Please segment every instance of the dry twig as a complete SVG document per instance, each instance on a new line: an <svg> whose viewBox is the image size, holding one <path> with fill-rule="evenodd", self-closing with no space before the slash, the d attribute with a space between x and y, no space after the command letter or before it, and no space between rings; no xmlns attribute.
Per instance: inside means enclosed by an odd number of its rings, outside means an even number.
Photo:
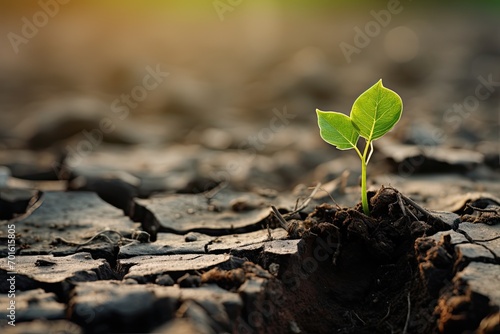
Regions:
<svg viewBox="0 0 500 334"><path fill-rule="evenodd" d="M402 195L400 192L396 192L398 203L401 209L404 216L407 217L407 211L413 220L414 221L418 221L419 219L409 210L406 210L406 209L403 202Z"/></svg>
<svg viewBox="0 0 500 334"><path fill-rule="evenodd" d="M396 189L390 186L386 188L391 189L396 192L396 194L402 198L406 204L410 205L415 209L418 211L427 218L435 218L430 212L422 207L410 198L405 195L401 193ZM417 221L418 219L418 218L414 216Z"/></svg>
<svg viewBox="0 0 500 334"><path fill-rule="evenodd" d="M313 189L313 190L311 193L304 201L299 207L298 204L298 198L295 207L295 209L291 212L290 212L286 214L282 216L286 218L287 218L292 216L297 213L303 210L308 206L310 202L316 194L319 189L320 189L321 185L321 183L318 183Z"/></svg>
<svg viewBox="0 0 500 334"><path fill-rule="evenodd" d="M279 212L275 206L271 206L272 210L273 210L274 214L280 223L281 227L286 230L288 230L289 226L289 223L284 219L283 215Z"/></svg>
<svg viewBox="0 0 500 334"><path fill-rule="evenodd" d="M65 239L61 237L57 237L55 241L58 242L71 246L77 246L77 250L78 249L83 246L87 245L91 243L96 239L100 237L103 237L108 243L113 244L122 242L125 238L118 232L113 230L106 230L99 232L93 236L88 240L84 242L77 242L65 240ZM109 233L116 234L118 235L120 239L116 242L112 241L106 234L108 234Z"/></svg>
<svg viewBox="0 0 500 334"><path fill-rule="evenodd" d="M473 206L469 203L467 203L466 206L476 211L481 212L490 213L494 213L498 214L499 213L498 211L500 210L496 209L484 209Z"/></svg>

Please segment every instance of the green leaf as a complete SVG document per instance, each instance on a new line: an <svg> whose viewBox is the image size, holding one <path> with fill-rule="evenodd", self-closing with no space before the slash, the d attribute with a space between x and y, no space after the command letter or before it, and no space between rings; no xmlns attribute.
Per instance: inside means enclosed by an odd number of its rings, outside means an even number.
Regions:
<svg viewBox="0 0 500 334"><path fill-rule="evenodd" d="M354 103L351 112L351 118L354 125L358 130L360 135L368 141L372 141L378 139L391 130L401 117L403 107L401 98L398 94L391 90L384 87L381 79L375 84L359 96Z"/></svg>
<svg viewBox="0 0 500 334"><path fill-rule="evenodd" d="M359 135L350 118L344 114L336 112L325 112L317 109L318 124L320 129L320 134L323 140L341 150L346 150L354 148L359 138Z"/></svg>

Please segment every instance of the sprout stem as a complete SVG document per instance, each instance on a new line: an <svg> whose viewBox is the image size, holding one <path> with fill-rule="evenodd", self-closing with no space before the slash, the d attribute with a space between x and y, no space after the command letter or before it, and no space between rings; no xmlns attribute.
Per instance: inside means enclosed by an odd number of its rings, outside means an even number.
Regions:
<svg viewBox="0 0 500 334"><path fill-rule="evenodd" d="M370 214L368 201L367 194L367 188L366 181L367 175L366 170L367 172L367 166L363 158L362 160L362 168L361 183L361 187L362 205L364 213L369 216Z"/></svg>
<svg viewBox="0 0 500 334"><path fill-rule="evenodd" d="M360 156L362 165L361 184L361 189L362 205L364 213L369 216L370 214L368 199L367 194L367 162L368 164L367 157L369 149L370 148L371 148L370 157L373 150L372 142L368 140L365 144L365 148L362 156Z"/></svg>

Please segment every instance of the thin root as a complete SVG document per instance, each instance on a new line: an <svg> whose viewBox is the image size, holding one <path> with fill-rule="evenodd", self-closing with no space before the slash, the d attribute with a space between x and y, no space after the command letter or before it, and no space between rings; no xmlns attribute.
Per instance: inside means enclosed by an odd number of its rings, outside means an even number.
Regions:
<svg viewBox="0 0 500 334"><path fill-rule="evenodd" d="M405 334L407 333L407 331L409 323L411 311L411 305L410 292L408 292L407 297L407 305L408 307L406 319L404 328L402 333Z"/></svg>
<svg viewBox="0 0 500 334"><path fill-rule="evenodd" d="M466 206L474 210L479 212L490 213L496 213L498 214L499 209L484 209L473 206L471 204L467 203Z"/></svg>
<svg viewBox="0 0 500 334"><path fill-rule="evenodd" d="M295 209L291 212L290 212L286 214L282 216L286 218L287 218L292 216L297 213L303 210L308 206L310 202L316 194L319 189L320 189L321 185L321 183L318 183L313 189L313 191L311 193L304 201L299 207L298 204L298 200L299 202L298 198L295 205Z"/></svg>
<svg viewBox="0 0 500 334"><path fill-rule="evenodd" d="M389 316L390 314L391 309L391 305L389 304L387 312L383 318L379 321L379 324L383 323Z"/></svg>
<svg viewBox="0 0 500 334"><path fill-rule="evenodd" d="M360 322L364 325L366 325L366 322L362 319L361 318L355 311L351 311Z"/></svg>
<svg viewBox="0 0 500 334"><path fill-rule="evenodd" d="M333 203L337 208L338 209L340 210L341 208L339 205L334 199L329 192L325 189L321 187L319 187L318 190L324 191L328 196Z"/></svg>
<svg viewBox="0 0 500 334"><path fill-rule="evenodd" d="M88 240L84 242L77 242L65 240L64 238L60 237L56 238L56 240L63 243L64 244L72 246L77 246L77 250L78 249L83 246L87 245L91 243L96 239L100 237L103 237L108 243L113 244L117 243L117 242L112 241L106 234L110 233L118 235L120 239L118 241L119 244L120 243L125 239L119 232L112 230L106 230L99 232L92 237Z"/></svg>

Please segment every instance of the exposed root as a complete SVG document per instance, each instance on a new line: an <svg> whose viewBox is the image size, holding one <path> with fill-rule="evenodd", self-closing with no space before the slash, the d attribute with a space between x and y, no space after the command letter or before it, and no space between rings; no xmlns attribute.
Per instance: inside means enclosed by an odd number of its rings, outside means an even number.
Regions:
<svg viewBox="0 0 500 334"><path fill-rule="evenodd" d="M99 238L104 239L107 243L115 245L115 244L119 245L123 245L132 242L133 240L123 237L118 231L110 230L105 230L99 232L93 236L88 240L84 242L69 241L61 237L56 237L52 244L58 244L60 243L71 246L77 246L77 251L81 247L92 243ZM107 234L114 234L119 236L119 241L113 241Z"/></svg>
<svg viewBox="0 0 500 334"><path fill-rule="evenodd" d="M407 333L408 326L410 318L411 312L411 303L410 292L408 292L407 297L407 314L404 328L402 333L405 334Z"/></svg>

